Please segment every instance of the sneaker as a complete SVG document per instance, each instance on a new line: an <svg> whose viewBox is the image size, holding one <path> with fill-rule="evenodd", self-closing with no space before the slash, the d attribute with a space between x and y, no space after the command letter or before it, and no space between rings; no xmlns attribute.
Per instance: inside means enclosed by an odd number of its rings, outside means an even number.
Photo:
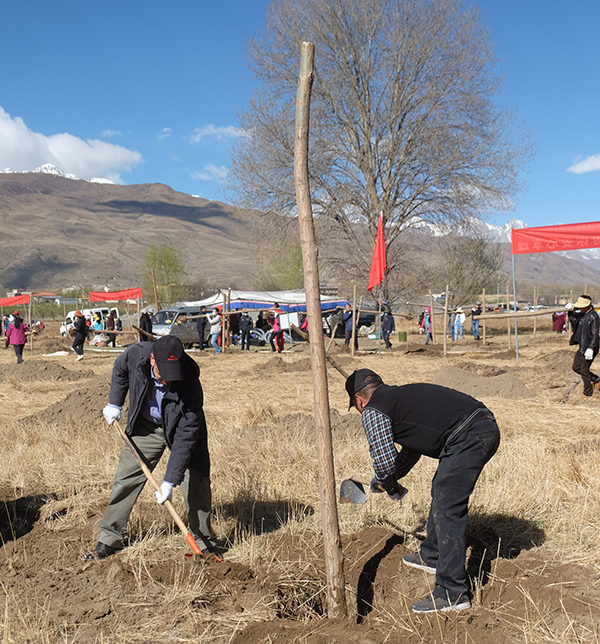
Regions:
<svg viewBox="0 0 600 644"><path fill-rule="evenodd" d="M419 553L405 555L402 560L406 566L422 570L428 573L432 574L436 574L436 568L430 565L423 561Z"/></svg>
<svg viewBox="0 0 600 644"><path fill-rule="evenodd" d="M84 357L84 355L77 355L79 356L75 359L78 361L82 360Z"/></svg>
<svg viewBox="0 0 600 644"><path fill-rule="evenodd" d="M468 597L462 595L459 599L454 602L450 602L448 599L436 597L430 594L418 602L411 605L411 611L419 613L442 612L457 611L467 609L471 607L471 603Z"/></svg>
<svg viewBox="0 0 600 644"><path fill-rule="evenodd" d="M85 556L85 561L95 561L102 560L116 553L121 551L123 548L120 546L110 546L99 541L97 545L92 552Z"/></svg>

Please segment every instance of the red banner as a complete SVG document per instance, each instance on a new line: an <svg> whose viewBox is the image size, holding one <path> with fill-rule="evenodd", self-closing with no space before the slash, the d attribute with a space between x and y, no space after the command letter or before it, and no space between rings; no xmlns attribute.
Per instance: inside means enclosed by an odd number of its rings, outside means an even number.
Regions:
<svg viewBox="0 0 600 644"><path fill-rule="evenodd" d="M372 261L370 272L368 287L369 292L383 281L386 268L386 255L382 214L380 213L378 228Z"/></svg>
<svg viewBox="0 0 600 644"><path fill-rule="evenodd" d="M142 288L132 288L114 292L95 292L91 291L88 298L90 302L107 302L129 300L142 299Z"/></svg>
<svg viewBox="0 0 600 644"><path fill-rule="evenodd" d="M600 247L600 222L592 222L518 229L512 229L512 255L583 249Z"/></svg>
<svg viewBox="0 0 600 644"><path fill-rule="evenodd" d="M0 298L0 304L4 307L8 307L21 305L30 303L30 294L22 294L24 295L12 296L13 297Z"/></svg>

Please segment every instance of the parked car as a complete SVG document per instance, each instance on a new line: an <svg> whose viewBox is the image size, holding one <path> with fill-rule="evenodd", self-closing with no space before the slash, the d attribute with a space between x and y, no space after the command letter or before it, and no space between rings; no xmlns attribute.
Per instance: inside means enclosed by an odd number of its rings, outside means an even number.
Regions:
<svg viewBox="0 0 600 644"><path fill-rule="evenodd" d="M152 328L152 333L158 336L169 335L173 335L179 338L185 347L190 348L193 344L198 342L198 335L196 325L198 319L187 319L193 316L201 315L200 307L174 307L161 310L151 316Z"/></svg>

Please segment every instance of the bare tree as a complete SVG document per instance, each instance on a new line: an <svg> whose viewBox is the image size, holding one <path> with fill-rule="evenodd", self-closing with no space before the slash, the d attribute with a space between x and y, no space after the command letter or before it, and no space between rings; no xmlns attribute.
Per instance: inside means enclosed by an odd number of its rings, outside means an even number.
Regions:
<svg viewBox="0 0 600 644"><path fill-rule="evenodd" d="M304 39L316 44L316 70L311 107L311 144L309 164L314 213L323 221L322 230L351 252L344 252L343 261L354 277L368 274L379 212L383 212L389 272L397 270L403 249L397 241L402 232L424 221L438 225L453 223L465 216L508 207L519 188L518 173L531 154L528 139L517 127L513 115L500 108L496 96L501 83L492 46L476 7L454 0L272 0L265 30L248 43L249 65L259 85L240 119L249 136L241 139L233 154L229 185L242 205L293 214L295 205L293 169L294 113L300 44ZM339 253L320 243L320 261L334 262Z"/></svg>
<svg viewBox="0 0 600 644"><path fill-rule="evenodd" d="M449 305L463 305L480 296L483 288L490 294L499 286L502 293L507 280L507 274L502 271L504 260L500 245L490 243L486 237L453 236L437 239L430 239L430 246L437 248L437 252L429 254L429 261L421 266L419 273L421 290L425 292L429 289L440 292L445 290L446 283L450 286Z"/></svg>

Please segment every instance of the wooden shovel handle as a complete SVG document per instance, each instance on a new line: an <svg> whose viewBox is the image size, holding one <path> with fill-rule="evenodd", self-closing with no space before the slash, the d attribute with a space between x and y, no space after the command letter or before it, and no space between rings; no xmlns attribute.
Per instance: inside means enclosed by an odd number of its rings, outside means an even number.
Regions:
<svg viewBox="0 0 600 644"><path fill-rule="evenodd" d="M115 420L113 423L127 446L148 480L157 492L161 492L161 488L157 481L143 460L136 447L120 425L119 421ZM194 538L174 508L171 502L167 500L164 505L182 532L186 536L186 540L195 554L202 554L201 550Z"/></svg>

